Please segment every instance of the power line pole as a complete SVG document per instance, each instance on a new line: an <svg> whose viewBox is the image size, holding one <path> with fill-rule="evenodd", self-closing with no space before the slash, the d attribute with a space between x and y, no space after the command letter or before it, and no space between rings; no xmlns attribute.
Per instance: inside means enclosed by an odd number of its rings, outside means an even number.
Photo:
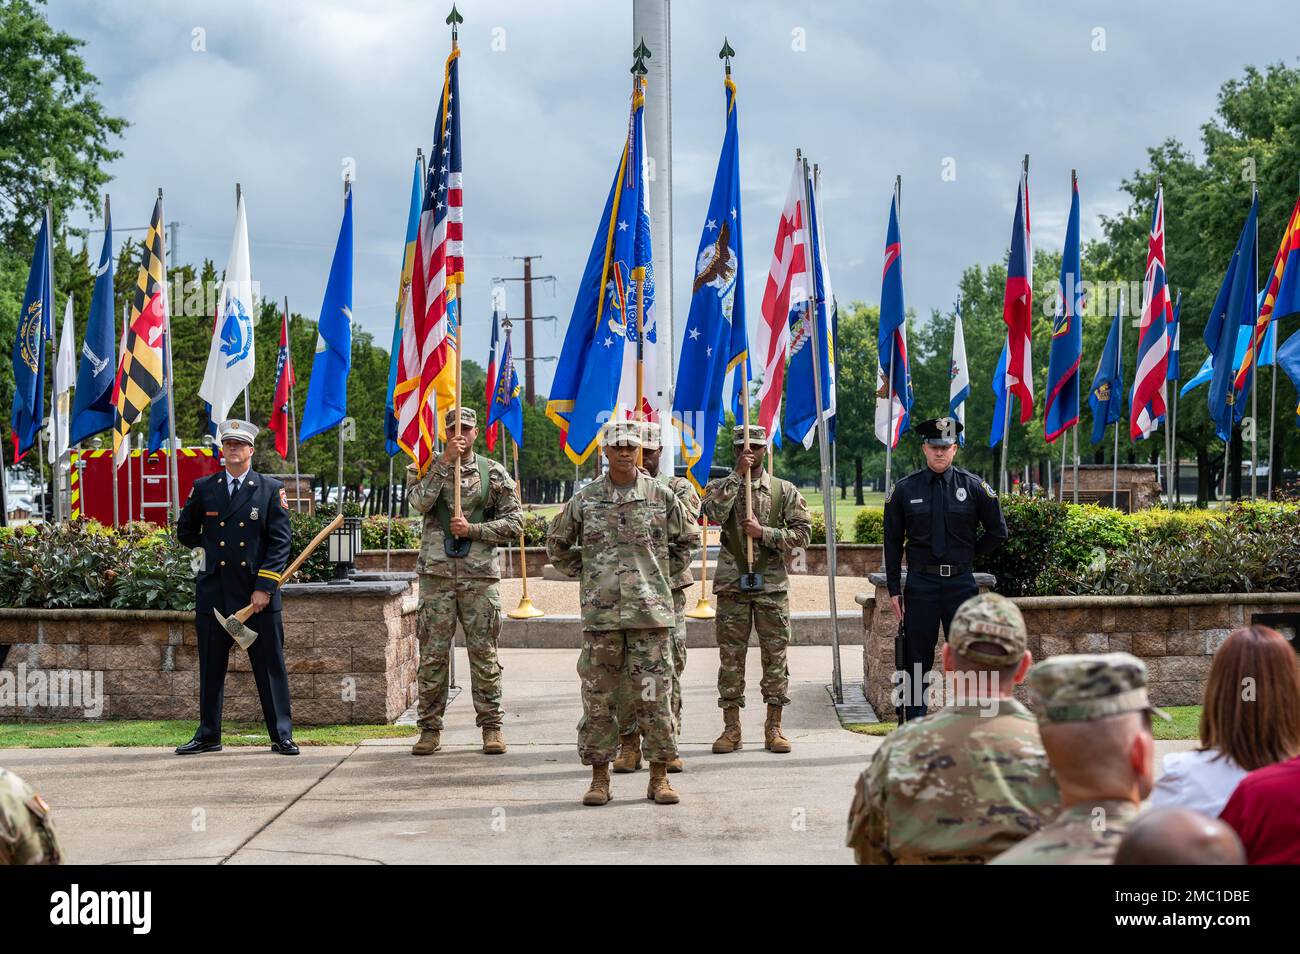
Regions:
<svg viewBox="0 0 1300 954"><path fill-rule="evenodd" d="M535 353L533 327L535 321L545 320L552 321L557 320L557 315L537 316L533 315L532 292L533 281L555 281L555 275L536 276L532 274L532 261L541 259L540 254L539 255L514 256L515 260L523 261L523 278L507 277L493 279L493 283L511 281L522 281L524 288L524 314L521 320L524 326L524 339L525 397L530 406L535 406L535 364L539 359Z"/></svg>

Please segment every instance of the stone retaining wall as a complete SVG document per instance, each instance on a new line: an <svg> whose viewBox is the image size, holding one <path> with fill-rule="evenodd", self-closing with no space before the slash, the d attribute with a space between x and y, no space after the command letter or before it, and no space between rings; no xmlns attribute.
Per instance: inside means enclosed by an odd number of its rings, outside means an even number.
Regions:
<svg viewBox="0 0 1300 954"><path fill-rule="evenodd" d="M7 649L0 671L0 720L115 719L198 719L198 639L192 613L116 610L37 610L0 608L0 650ZM415 701L418 651L415 628L417 598L412 574L375 574L348 585L291 584L283 590L283 617L293 719L296 725L393 722ZM88 700L77 696L78 706L41 704L4 696L70 671L99 679L101 711L87 712ZM262 714L247 654L236 646L232 650L224 700L225 720L261 722Z"/></svg>
<svg viewBox="0 0 1300 954"><path fill-rule="evenodd" d="M1029 632L1029 649L1037 661L1058 654L1124 651L1143 659L1148 668L1149 689L1154 705L1168 706L1201 704L1213 654L1232 630L1248 624L1259 614L1300 614L1300 593L1257 593L1249 594L1191 594L1172 596L1089 596L1025 597L1014 599L1023 612ZM863 655L865 695L880 719L893 719L890 695L894 665L893 643L898 624L882 579L873 594L858 594L865 633ZM935 667L939 669L942 635L936 643ZM1023 686L1016 693L1024 701Z"/></svg>

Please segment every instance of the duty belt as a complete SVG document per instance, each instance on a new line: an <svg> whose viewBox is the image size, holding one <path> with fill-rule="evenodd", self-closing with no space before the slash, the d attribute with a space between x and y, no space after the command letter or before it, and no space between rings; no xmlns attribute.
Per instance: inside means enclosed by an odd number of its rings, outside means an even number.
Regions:
<svg viewBox="0 0 1300 954"><path fill-rule="evenodd" d="M969 564L941 564L937 565L927 565L917 568L921 571L930 574L935 574L941 577L948 577L961 575L973 571L973 565Z"/></svg>

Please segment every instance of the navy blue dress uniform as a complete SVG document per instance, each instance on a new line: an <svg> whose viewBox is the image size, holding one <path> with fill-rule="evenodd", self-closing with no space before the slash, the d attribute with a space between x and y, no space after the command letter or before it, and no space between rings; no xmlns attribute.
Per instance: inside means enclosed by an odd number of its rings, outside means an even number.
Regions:
<svg viewBox="0 0 1300 954"><path fill-rule="evenodd" d="M941 622L946 636L958 606L978 593L973 564L977 558L998 548L1009 534L994 490L976 474L952 465L939 474L928 466L897 481L886 499L884 514L884 556L889 595L903 597L905 650L903 686L910 691L899 714L903 720L925 716L924 678L933 666L935 641ZM925 444L943 447L954 445L964 425L950 417L921 422L916 429ZM908 572L904 590L901 581L901 563L906 551Z"/></svg>
<svg viewBox="0 0 1300 954"><path fill-rule="evenodd" d="M177 749L178 754L220 750L224 684L233 640L213 614L214 609L227 616L250 604L256 589L270 594L268 606L250 616L246 624L259 635L247 651L273 750L285 754L298 754L292 739L289 688L283 650L280 579L291 558L291 529L287 496L282 482L248 468L240 477L232 495L231 475L224 469L196 481L177 521L177 537L183 545L202 548L202 565L196 583L196 619L200 672L200 724L193 741ZM252 444L258 428L244 421L225 421L217 434L222 441L239 440Z"/></svg>

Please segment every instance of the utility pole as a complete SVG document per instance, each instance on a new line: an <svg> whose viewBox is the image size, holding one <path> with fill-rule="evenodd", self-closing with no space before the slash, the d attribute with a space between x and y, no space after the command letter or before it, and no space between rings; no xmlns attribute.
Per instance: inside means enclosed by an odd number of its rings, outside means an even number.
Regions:
<svg viewBox="0 0 1300 954"><path fill-rule="evenodd" d="M525 397L530 406L535 406L535 364L539 359L535 353L533 326L535 321L557 321L556 315L538 316L533 315L532 292L532 282L537 281L546 281L555 283L555 275L536 276L532 274L532 261L541 259L540 254L539 255L514 256L515 260L523 261L523 278L508 277L494 278L492 282L523 281L524 314L521 320L524 326L524 351L523 360L525 371Z"/></svg>

